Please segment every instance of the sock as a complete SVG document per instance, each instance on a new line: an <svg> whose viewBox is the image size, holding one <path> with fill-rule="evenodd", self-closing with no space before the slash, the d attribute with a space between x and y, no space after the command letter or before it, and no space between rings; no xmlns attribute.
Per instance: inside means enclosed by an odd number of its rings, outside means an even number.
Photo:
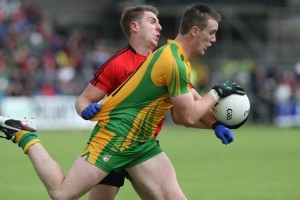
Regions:
<svg viewBox="0 0 300 200"><path fill-rule="evenodd" d="M23 131L20 131L15 134L16 138L14 140L15 143L18 143L18 146L22 148L25 154L26 154L30 146L36 143L40 142L40 141L37 136L36 133L22 130Z"/></svg>

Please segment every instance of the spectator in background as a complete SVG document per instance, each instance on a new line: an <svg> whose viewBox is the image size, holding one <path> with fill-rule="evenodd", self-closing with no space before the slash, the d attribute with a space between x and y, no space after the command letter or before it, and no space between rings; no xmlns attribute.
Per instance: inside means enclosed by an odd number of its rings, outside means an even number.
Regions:
<svg viewBox="0 0 300 200"><path fill-rule="evenodd" d="M94 49L92 53L92 59L94 66L95 69L97 70L99 66L102 66L111 56L112 55L105 50L106 45L102 44L104 43L98 42L97 42Z"/></svg>
<svg viewBox="0 0 300 200"><path fill-rule="evenodd" d="M0 68L7 72L5 77L1 77L8 82L7 87L2 88L4 94L8 96L41 95L51 95L70 94L75 95L80 93L86 82L82 83L84 80L84 64L88 63L87 59L93 60L88 56L90 50L92 52L97 47L91 46L91 37L82 29L78 27L77 28L65 27L59 24L55 20L48 16L44 16L38 7L34 4L29 6L17 1L0 1L0 46L2 50L0 53ZM69 76L65 77L66 73Z"/></svg>

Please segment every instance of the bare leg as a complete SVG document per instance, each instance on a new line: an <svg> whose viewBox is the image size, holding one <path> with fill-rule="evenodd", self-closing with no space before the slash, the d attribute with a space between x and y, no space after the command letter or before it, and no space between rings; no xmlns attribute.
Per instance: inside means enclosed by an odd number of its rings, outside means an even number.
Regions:
<svg viewBox="0 0 300 200"><path fill-rule="evenodd" d="M114 200L117 193L119 189L118 187L113 186L109 185L99 184L91 189L89 193L89 200Z"/></svg>
<svg viewBox="0 0 300 200"><path fill-rule="evenodd" d="M49 194L52 199L65 199L63 200L72 199L77 199L84 194L95 185L108 174L101 170L92 164L86 161L83 157L79 157L74 163L68 175L65 177L61 168L52 158L40 143L34 143L29 149L27 153L30 158L35 169L42 182L43 182Z"/></svg>
<svg viewBox="0 0 300 200"><path fill-rule="evenodd" d="M148 194L141 186L137 184L132 180L130 180L133 187L141 199L146 200L151 200L152 198L151 194Z"/></svg>
<svg viewBox="0 0 300 200"><path fill-rule="evenodd" d="M176 174L174 169L170 161L165 153L160 153L160 154L140 164L130 168L126 169L130 175L133 181L141 187L142 191L144 191L146 195L150 195L149 197L152 199L157 199L162 200L166 199L179 200L185 200L186 198L179 186L176 178Z"/></svg>

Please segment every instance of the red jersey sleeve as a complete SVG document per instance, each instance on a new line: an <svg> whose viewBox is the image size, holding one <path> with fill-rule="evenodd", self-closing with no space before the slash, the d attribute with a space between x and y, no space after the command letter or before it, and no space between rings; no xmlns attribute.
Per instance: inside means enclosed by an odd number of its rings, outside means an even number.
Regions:
<svg viewBox="0 0 300 200"><path fill-rule="evenodd" d="M115 79L117 76L116 72L117 73L114 69L114 65L113 61L111 62L106 63L102 66L101 66L99 70L94 74L94 78L90 81L91 84L98 88L107 93L109 93L110 89L115 85Z"/></svg>
<svg viewBox="0 0 300 200"><path fill-rule="evenodd" d="M140 65L146 58L146 56L141 55L135 52L135 51L130 45L120 50L114 55L105 63L104 63L94 75L94 78L90 82L91 84L105 92L109 95L111 93L125 81Z"/></svg>

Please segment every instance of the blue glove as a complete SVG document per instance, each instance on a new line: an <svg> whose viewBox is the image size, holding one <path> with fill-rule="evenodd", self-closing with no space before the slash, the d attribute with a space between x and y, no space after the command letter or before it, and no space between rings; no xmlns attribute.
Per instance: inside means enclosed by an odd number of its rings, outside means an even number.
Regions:
<svg viewBox="0 0 300 200"><path fill-rule="evenodd" d="M214 129L216 137L218 137L222 142L222 143L226 145L230 143L234 140L234 137L232 131L224 125L218 122L214 123L216 124L213 124L212 128Z"/></svg>
<svg viewBox="0 0 300 200"><path fill-rule="evenodd" d="M95 116L101 109L101 105L97 103L92 103L82 111L81 115L83 119L88 120Z"/></svg>

